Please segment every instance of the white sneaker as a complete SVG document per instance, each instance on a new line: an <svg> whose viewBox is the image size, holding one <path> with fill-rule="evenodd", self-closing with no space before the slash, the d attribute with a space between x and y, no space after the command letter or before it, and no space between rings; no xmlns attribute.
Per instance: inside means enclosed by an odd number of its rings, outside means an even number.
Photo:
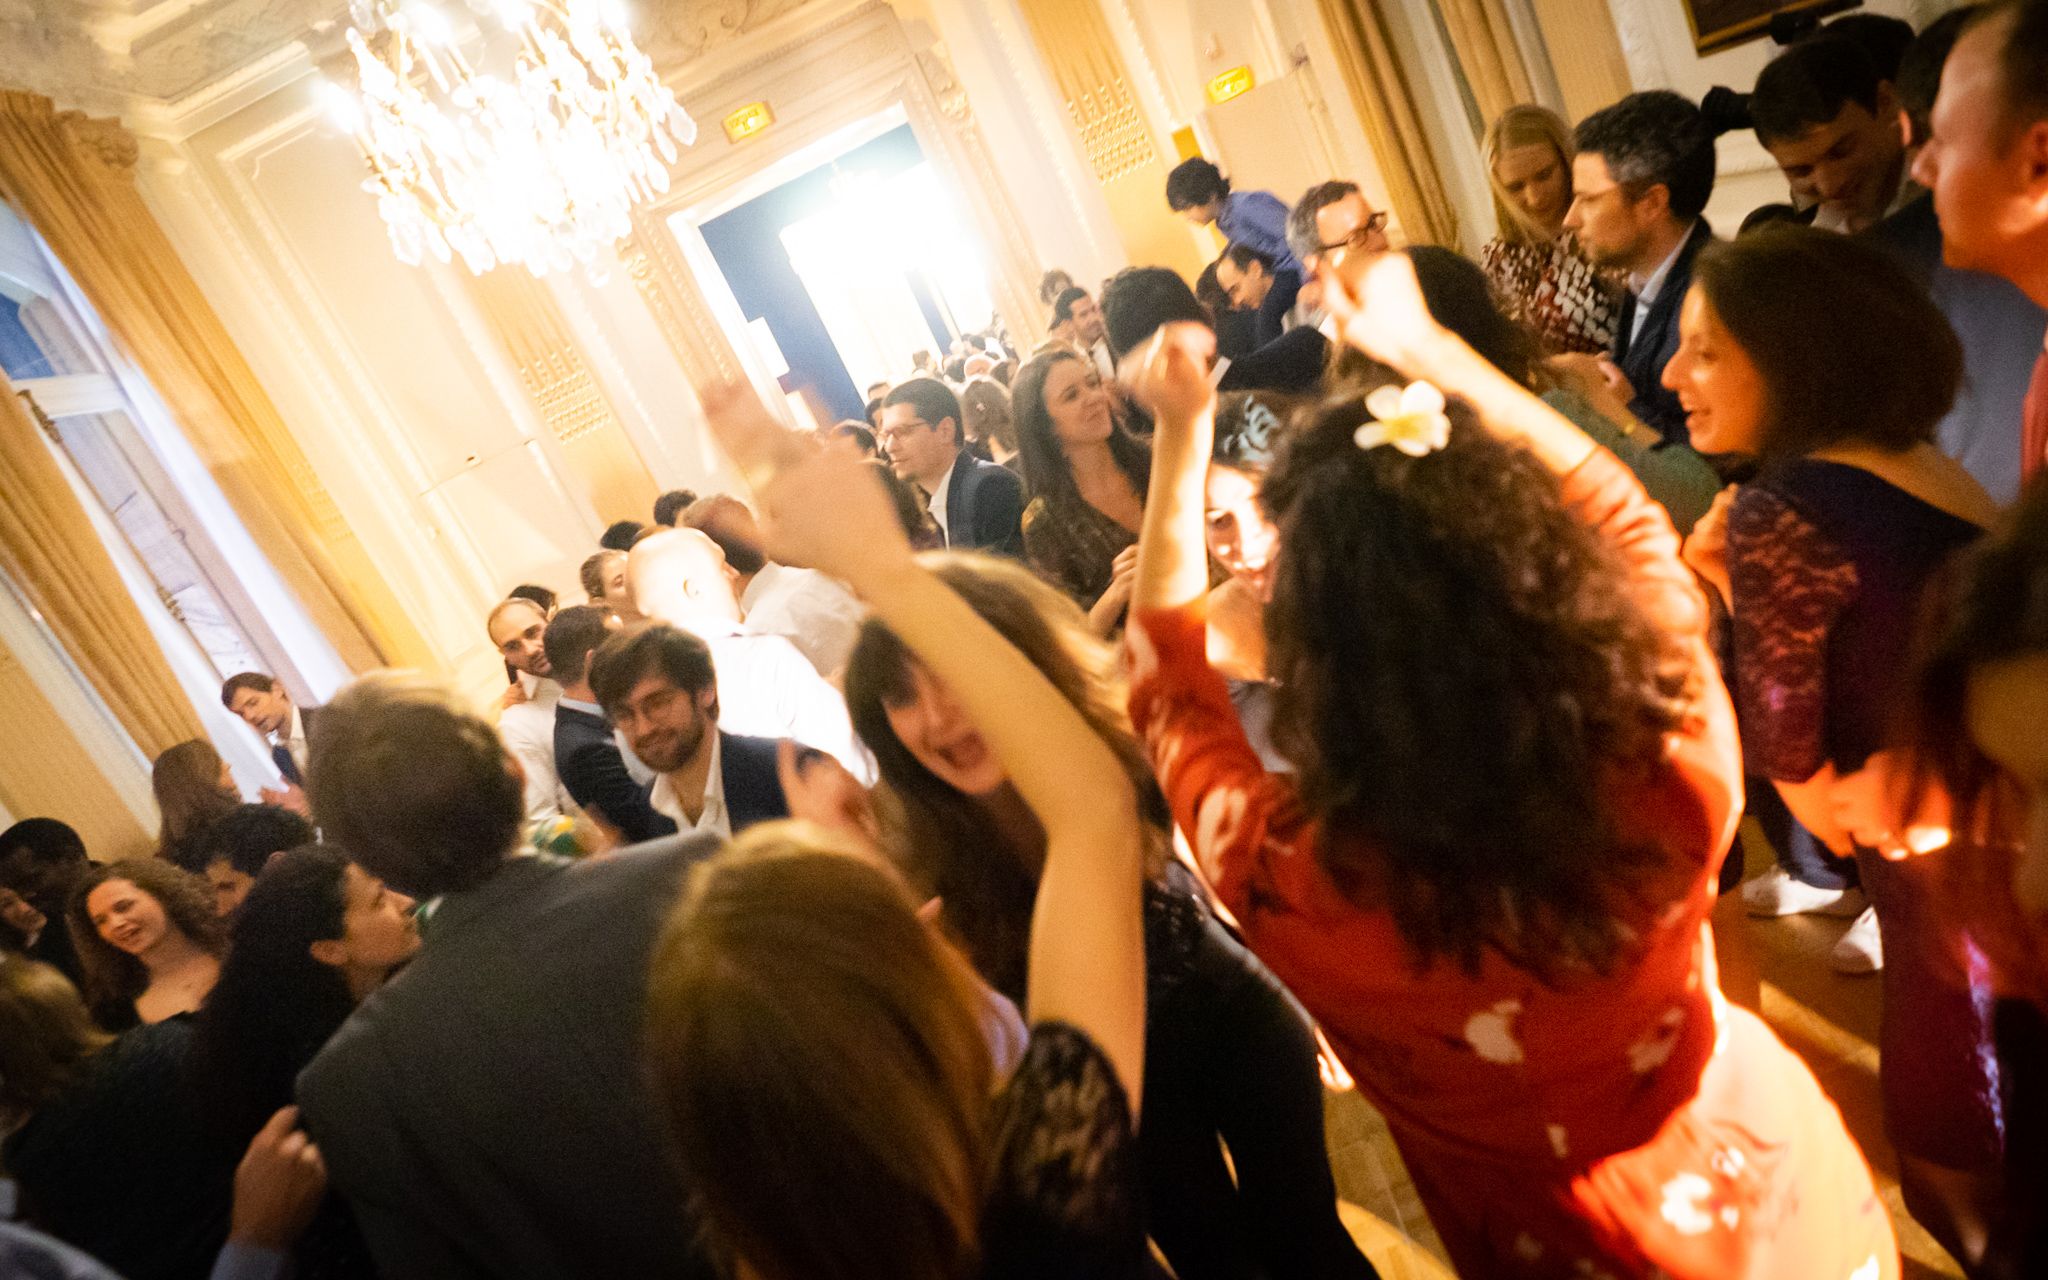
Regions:
<svg viewBox="0 0 2048 1280"><path fill-rule="evenodd" d="M1860 915L1868 906L1859 888L1830 889L1813 886L1793 878L1782 866L1774 865L1763 874L1743 884L1741 895L1748 913L1753 916L1770 917L1809 913L1816 913L1845 918Z"/></svg>
<svg viewBox="0 0 2048 1280"><path fill-rule="evenodd" d="M1837 972L1852 975L1872 974L1880 971L1883 967L1882 944L1878 922L1873 909L1866 909L1855 920L1831 952L1831 965Z"/></svg>

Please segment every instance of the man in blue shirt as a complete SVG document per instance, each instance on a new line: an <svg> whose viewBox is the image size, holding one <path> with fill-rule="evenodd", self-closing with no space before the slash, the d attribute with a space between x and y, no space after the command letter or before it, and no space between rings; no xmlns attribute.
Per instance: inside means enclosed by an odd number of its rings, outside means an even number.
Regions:
<svg viewBox="0 0 2048 1280"><path fill-rule="evenodd" d="M1273 269L1301 273L1301 265L1288 245L1286 234L1288 206L1269 191L1232 192L1230 183L1210 161L1197 157L1181 162L1168 175L1166 194L1169 208L1196 226L1214 224L1230 244L1247 246L1275 265Z"/></svg>

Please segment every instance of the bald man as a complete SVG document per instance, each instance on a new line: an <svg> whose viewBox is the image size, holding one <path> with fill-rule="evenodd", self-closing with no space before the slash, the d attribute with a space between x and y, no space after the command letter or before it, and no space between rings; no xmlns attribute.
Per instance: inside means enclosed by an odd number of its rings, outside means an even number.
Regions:
<svg viewBox="0 0 2048 1280"><path fill-rule="evenodd" d="M626 583L636 609L644 616L698 635L710 647L716 669L720 727L728 733L772 739L788 738L835 755L863 784L872 784L876 775L872 759L856 739L842 696L786 637L753 633L745 627L737 592L738 576L715 541L699 530L684 528L643 538L629 552Z"/></svg>
<svg viewBox="0 0 2048 1280"><path fill-rule="evenodd" d="M542 642L548 618L539 605L522 597L512 597L495 606L486 618L486 629L493 646L512 670L523 697L503 707L497 727L508 749L520 763L525 776L524 797L528 824L550 821L561 813L565 794L556 771L553 743L557 704L562 689L555 680Z"/></svg>

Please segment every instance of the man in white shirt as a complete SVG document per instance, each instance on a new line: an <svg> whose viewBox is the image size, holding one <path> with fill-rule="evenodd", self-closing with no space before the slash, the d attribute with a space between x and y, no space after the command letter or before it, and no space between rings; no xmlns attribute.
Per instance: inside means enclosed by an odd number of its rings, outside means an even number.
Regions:
<svg viewBox="0 0 2048 1280"><path fill-rule="evenodd" d="M1757 138L1777 163L1798 207L1817 206L1812 226L1824 230L1859 234L1908 204L1922 192L1908 177L1905 138L1900 126L1901 105L1893 85L1883 77L1862 48L1846 38L1826 37L1801 41L1776 57L1759 76L1749 106Z"/></svg>
<svg viewBox="0 0 2048 1280"><path fill-rule="evenodd" d="M500 735L524 771L524 807L528 826L551 820L562 812L564 796L555 768L554 741L556 706L561 690L553 675L543 642L548 619L542 609L532 601L516 597L501 602L487 615L486 626L492 645L515 674L498 721Z"/></svg>
<svg viewBox="0 0 2048 1280"><path fill-rule="evenodd" d="M1107 341L1103 316L1098 304L1087 291L1078 287L1070 287L1055 299L1051 330L1053 335L1070 344L1087 356L1105 381L1114 381L1115 363Z"/></svg>
<svg viewBox="0 0 2048 1280"><path fill-rule="evenodd" d="M764 543L752 513L739 499L723 493L703 497L681 514L679 525L704 532L717 544L738 576L738 593L745 625L754 633L784 636L792 642L828 680L844 670L866 611L850 591L824 573L770 562L763 552Z"/></svg>
<svg viewBox="0 0 2048 1280"><path fill-rule="evenodd" d="M283 792L264 791L264 803L284 803L288 797L297 802L292 792L303 788L308 757L308 727L319 707L296 708L282 683L265 673L245 672L233 676L224 682L221 694L222 705L254 729L270 747L271 757L288 789ZM301 809L302 801L289 806Z"/></svg>
<svg viewBox="0 0 2048 1280"><path fill-rule="evenodd" d="M770 739L789 738L833 755L866 785L876 778L873 760L856 738L842 697L786 637L751 633L742 623L734 573L716 543L698 529L679 529L650 536L637 543L629 554L628 585L640 613L702 638L716 664L719 723L728 733Z"/></svg>
<svg viewBox="0 0 2048 1280"><path fill-rule="evenodd" d="M632 748L657 774L647 801L654 813L680 830L730 836L758 822L790 816L779 773L777 740L739 736L720 729L722 679L704 639L663 623L653 623L607 640L590 659L588 679L593 696Z"/></svg>

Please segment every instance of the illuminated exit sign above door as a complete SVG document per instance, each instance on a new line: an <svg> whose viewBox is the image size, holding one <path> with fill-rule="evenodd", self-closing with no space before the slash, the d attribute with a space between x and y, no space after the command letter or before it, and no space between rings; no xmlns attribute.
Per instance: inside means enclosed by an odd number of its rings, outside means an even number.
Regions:
<svg viewBox="0 0 2048 1280"><path fill-rule="evenodd" d="M1227 70L1212 78L1206 86L1207 97L1212 104L1220 104L1242 95L1254 87L1254 77L1251 68L1247 65Z"/></svg>
<svg viewBox="0 0 2048 1280"><path fill-rule="evenodd" d="M774 123L775 118L771 107L763 100L745 105L723 118L724 131L731 142L737 143L760 133Z"/></svg>

